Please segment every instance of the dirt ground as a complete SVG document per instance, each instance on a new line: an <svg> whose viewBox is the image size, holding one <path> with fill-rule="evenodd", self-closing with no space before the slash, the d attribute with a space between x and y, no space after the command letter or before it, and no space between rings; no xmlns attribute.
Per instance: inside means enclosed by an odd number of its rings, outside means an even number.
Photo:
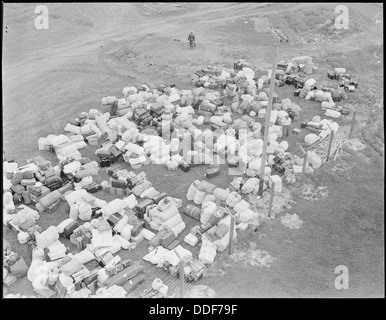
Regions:
<svg viewBox="0 0 386 320"><path fill-rule="evenodd" d="M286 229L277 218L264 225L239 248L248 263L248 254L260 250L265 251L275 259L266 268L247 263L242 264L243 273L235 259L227 258L215 268L222 271L211 273L202 283L210 287L210 297L384 297L384 213L383 104L379 107L383 93L383 21L382 7L378 4L348 4L350 23L348 30L335 31L323 28L323 23L334 18L335 4L205 3L89 3L53 4L47 4L49 11L49 30L37 30L34 26L36 4L4 4L3 53L3 150L20 164L39 154L37 142L40 137L62 133L65 125L83 111L93 108L104 110L99 101L102 97L113 95L120 97L124 86L146 84L152 87L159 83L174 84L179 88L191 88L191 76L195 70L211 65L231 66L241 57L261 70L271 68L273 38L268 27L277 25L292 36L288 44L283 45L279 58L284 60L299 55L311 55L318 67L315 79L325 79L326 72L333 66L345 66L354 73L361 85L350 101L357 110L365 129L363 136L369 147L362 151L339 156L337 161L327 165L317 172L310 183L328 187L328 196L317 202L310 202L294 194L295 205L282 213L297 213L304 222L299 230ZM184 198L189 185L205 168L180 176L178 181L163 168L161 175L158 167L149 166L146 170L150 181L176 197ZM339 265L347 265L350 273L350 290L336 290L334 286L334 268ZM303 100L298 102L303 109L303 118L320 112ZM187 35L192 29L196 35L197 47L194 51L187 48ZM293 98L292 89L287 86L277 91L280 96ZM3 228L4 236L13 245L17 245L16 236ZM9 291L15 293L25 289L28 283L21 283ZM225 186L228 182L220 179L214 183ZM46 220L47 225L58 217L52 217ZM336 165L342 170L331 170Z"/></svg>

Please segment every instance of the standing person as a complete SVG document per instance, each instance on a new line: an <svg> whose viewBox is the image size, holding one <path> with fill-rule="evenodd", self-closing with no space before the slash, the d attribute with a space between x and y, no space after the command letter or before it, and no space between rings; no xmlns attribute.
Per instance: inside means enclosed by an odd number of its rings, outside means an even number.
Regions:
<svg viewBox="0 0 386 320"><path fill-rule="evenodd" d="M188 40L190 45L190 48L193 48L195 43L195 36L193 32L192 30L188 36Z"/></svg>
<svg viewBox="0 0 386 320"><path fill-rule="evenodd" d="M291 123L292 121L288 114L287 114L283 120L282 121L282 129L283 137L288 137Z"/></svg>

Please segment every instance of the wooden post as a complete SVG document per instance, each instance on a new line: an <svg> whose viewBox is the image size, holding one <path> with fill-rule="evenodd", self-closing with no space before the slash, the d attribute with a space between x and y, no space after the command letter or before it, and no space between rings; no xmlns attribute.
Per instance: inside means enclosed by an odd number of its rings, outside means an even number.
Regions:
<svg viewBox="0 0 386 320"><path fill-rule="evenodd" d="M268 174L268 177L271 183L271 187L270 198L269 207L268 216L271 217L272 217L273 200L274 196L275 183Z"/></svg>
<svg viewBox="0 0 386 320"><path fill-rule="evenodd" d="M308 154L304 149L302 146L299 146L304 156L302 170L302 178L304 177L306 168L307 168L308 162Z"/></svg>
<svg viewBox="0 0 386 320"><path fill-rule="evenodd" d="M354 110L353 115L353 117L350 129L349 138L350 140L352 137L353 130L355 126L356 116L356 110Z"/></svg>
<svg viewBox="0 0 386 320"><path fill-rule="evenodd" d="M233 215L231 215L230 234L229 232L229 255L233 254L232 253L232 247L233 235L234 229L235 219Z"/></svg>
<svg viewBox="0 0 386 320"><path fill-rule="evenodd" d="M273 97L275 82L276 72L277 66L277 62L281 40L280 40L275 44L276 50L273 61L271 77L270 84L270 88L268 104L267 108L265 125L264 132L264 138L262 154L261 163L261 168L259 186L259 194L262 194L264 185L265 168L266 156L266 152L269 136L270 121L272 105L273 101Z"/></svg>
<svg viewBox="0 0 386 320"><path fill-rule="evenodd" d="M180 275L181 293L181 298L184 298L185 294L185 272L184 267L185 269L185 263L181 258L180 265Z"/></svg>
<svg viewBox="0 0 386 320"><path fill-rule="evenodd" d="M330 136L328 148L327 154L327 158L326 161L329 161L330 156L331 152L331 149L334 138L334 131L331 131Z"/></svg>

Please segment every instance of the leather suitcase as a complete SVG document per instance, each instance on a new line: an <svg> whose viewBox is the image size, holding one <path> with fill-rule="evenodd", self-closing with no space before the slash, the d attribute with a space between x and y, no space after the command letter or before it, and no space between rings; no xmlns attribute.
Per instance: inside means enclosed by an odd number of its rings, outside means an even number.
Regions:
<svg viewBox="0 0 386 320"><path fill-rule="evenodd" d="M179 168L183 171L186 172L190 171L191 165L187 163L184 161L183 161L179 164Z"/></svg>
<svg viewBox="0 0 386 320"><path fill-rule="evenodd" d="M63 186L63 183L60 177L55 175L55 176L50 177L46 179L45 183L46 187L50 189L50 191L53 191L59 189Z"/></svg>
<svg viewBox="0 0 386 320"><path fill-rule="evenodd" d="M23 179L33 179L34 177L34 173L31 171L24 171L23 174Z"/></svg>
<svg viewBox="0 0 386 320"><path fill-rule="evenodd" d="M64 228L63 232L63 236L68 239L70 239L70 237L74 230L79 227L79 225L77 221L74 221L72 222Z"/></svg>
<svg viewBox="0 0 386 320"><path fill-rule="evenodd" d="M328 78L333 79L335 79L335 73L333 72L328 72L327 74Z"/></svg>
<svg viewBox="0 0 386 320"><path fill-rule="evenodd" d="M296 91L295 89L294 96L299 96L301 89L297 89Z"/></svg>
<svg viewBox="0 0 386 320"><path fill-rule="evenodd" d="M167 193L163 192L158 194L152 198L150 199L153 200L155 204L157 204L163 199L167 196Z"/></svg>
<svg viewBox="0 0 386 320"><path fill-rule="evenodd" d="M138 224L131 229L131 235L132 237L136 237L141 231L144 227L145 223L144 221L140 221Z"/></svg>
<svg viewBox="0 0 386 320"><path fill-rule="evenodd" d="M136 212L138 217L141 219L143 219L143 217L146 212L146 207L148 207L150 205L154 204L154 201L150 199L145 199L140 202L139 202L135 208L135 212Z"/></svg>
<svg viewBox="0 0 386 320"><path fill-rule="evenodd" d="M176 238L176 236L172 230L170 230L161 236L161 242L160 244L165 248L173 242Z"/></svg>
<svg viewBox="0 0 386 320"><path fill-rule="evenodd" d="M83 187L87 192L91 193L95 193L101 190L102 190L102 186L101 185L96 183L97 182L92 182L91 184Z"/></svg>
<svg viewBox="0 0 386 320"><path fill-rule="evenodd" d="M68 183L66 184L59 189L60 193L63 194L66 192L74 189L74 187L72 183Z"/></svg>
<svg viewBox="0 0 386 320"><path fill-rule="evenodd" d="M110 158L108 157L102 157L100 160L100 167L109 167L111 164Z"/></svg>
<svg viewBox="0 0 386 320"><path fill-rule="evenodd" d="M204 173L204 176L209 179L219 175L220 173L220 168L218 167L219 168L214 168L209 170Z"/></svg>
<svg viewBox="0 0 386 320"><path fill-rule="evenodd" d="M115 188L125 189L126 187L126 182L121 180L115 179L111 179L111 186Z"/></svg>
<svg viewBox="0 0 386 320"><path fill-rule="evenodd" d="M170 243L167 247L168 250L172 250L179 245L180 241L181 240L176 239Z"/></svg>
<svg viewBox="0 0 386 320"><path fill-rule="evenodd" d="M115 226L123 217L120 213L114 213L114 214L110 216L107 220L107 221L112 227L113 229Z"/></svg>
<svg viewBox="0 0 386 320"><path fill-rule="evenodd" d="M139 108L135 110L134 115L134 119L140 119L145 116L148 112L145 108Z"/></svg>
<svg viewBox="0 0 386 320"><path fill-rule="evenodd" d="M231 160L228 161L228 166L231 167L238 167L239 165L239 160L235 159Z"/></svg>

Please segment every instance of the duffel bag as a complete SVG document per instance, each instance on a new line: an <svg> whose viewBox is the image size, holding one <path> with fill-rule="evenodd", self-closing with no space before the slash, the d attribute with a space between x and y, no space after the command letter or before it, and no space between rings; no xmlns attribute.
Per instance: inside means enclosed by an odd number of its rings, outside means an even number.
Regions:
<svg viewBox="0 0 386 320"><path fill-rule="evenodd" d="M24 259L20 256L19 259L13 265L9 266L10 272L13 275L18 278L24 277L27 273L29 268Z"/></svg>

